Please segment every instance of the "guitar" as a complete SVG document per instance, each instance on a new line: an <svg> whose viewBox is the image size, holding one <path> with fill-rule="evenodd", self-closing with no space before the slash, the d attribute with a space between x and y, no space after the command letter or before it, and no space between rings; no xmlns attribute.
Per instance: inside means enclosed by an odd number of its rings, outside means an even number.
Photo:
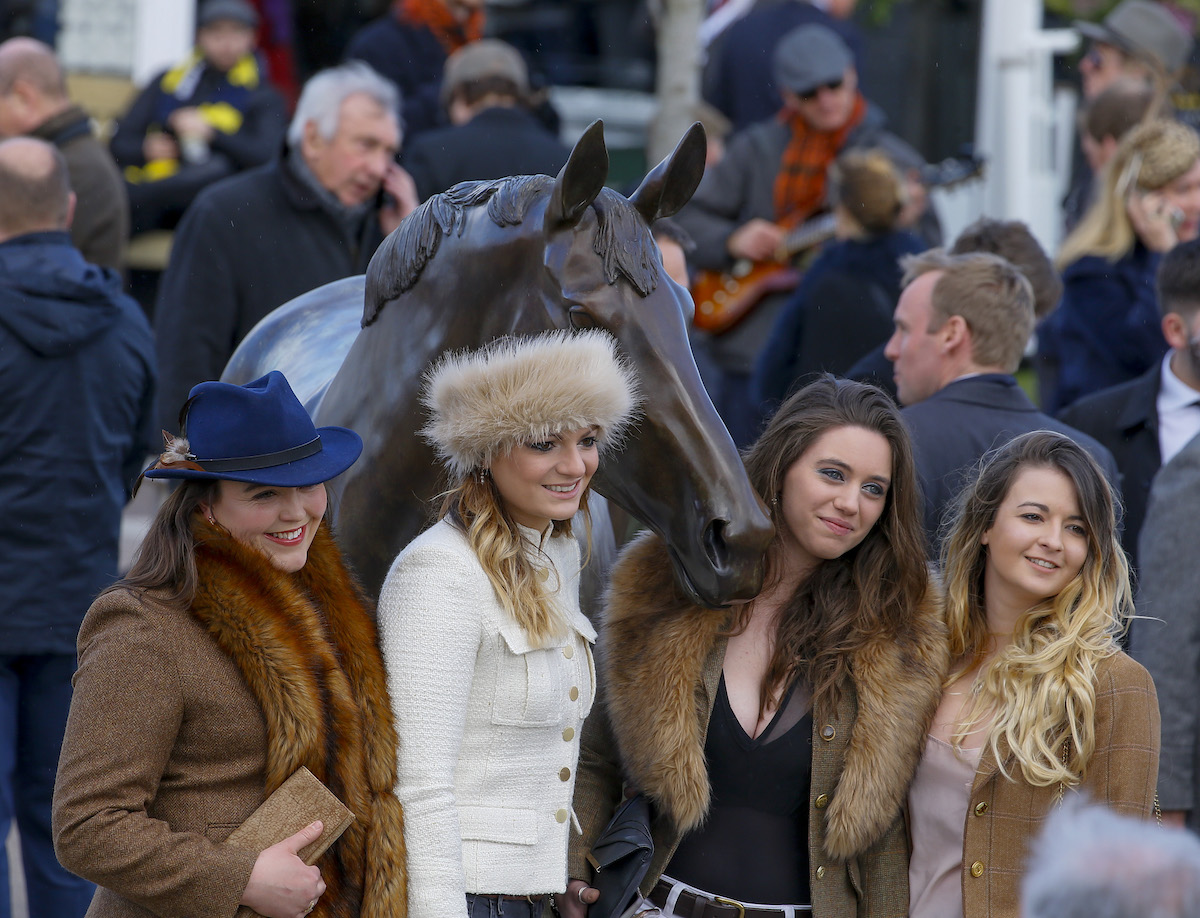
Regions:
<svg viewBox="0 0 1200 918"><path fill-rule="evenodd" d="M798 256L835 236L835 218L830 212L807 220L786 234L773 260L755 262L747 259L738 259L728 271L700 271L692 285L691 292L696 305L694 323L698 328L713 334L721 334L736 326L769 294L790 291L799 284L802 275L792 262ZM926 188L951 187L982 175L985 163L981 157L971 154L951 157L939 163L923 167L917 171L921 182Z"/></svg>

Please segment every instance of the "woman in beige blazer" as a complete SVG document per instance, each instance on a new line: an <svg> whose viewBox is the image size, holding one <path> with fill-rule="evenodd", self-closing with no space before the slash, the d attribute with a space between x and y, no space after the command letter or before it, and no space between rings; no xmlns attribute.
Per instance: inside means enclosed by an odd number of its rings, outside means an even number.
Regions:
<svg viewBox="0 0 1200 918"><path fill-rule="evenodd" d="M195 387L185 408L184 436L173 439L146 477L181 480L156 516L129 575L100 596L87 613L78 638L79 665L55 789L53 816L56 851L65 867L99 885L88 918L231 918L242 904L269 918L403 917L406 908L402 810L395 796L395 736L375 629L365 603L325 525L325 482L351 466L362 449L356 433L338 427L315 428L281 373L274 372L243 387L209 381ZM348 806L356 820L312 868L296 853L322 835L320 821L262 851L246 850L224 843L231 832L303 765Z"/></svg>
<svg viewBox="0 0 1200 918"><path fill-rule="evenodd" d="M730 609L703 609L675 581L664 542L649 533L627 548L615 568L600 637L601 693L607 703L588 719L575 804L585 831L572 848L570 889L559 905L563 916L579 916L596 895L586 854L621 798L622 782L650 796L655 853L637 907L650 915L720 918L904 918L907 910L907 834L902 807L949 661L939 609L929 589L912 452L906 429L893 403L875 387L824 377L786 400L745 458L749 479L770 506L777 533L767 555L763 590L749 604Z"/></svg>
<svg viewBox="0 0 1200 918"><path fill-rule="evenodd" d="M612 337L591 330L498 340L484 349L443 359L430 373L424 395L432 419L424 431L444 460L451 479L440 520L406 547L393 563L380 595L379 619L399 738L399 794L407 819L409 918L539 918L545 895L565 890L568 836L576 825L571 806L581 726L594 698L591 646L596 633L579 608L580 550L571 530L571 520L582 507L602 449L620 435L635 405L632 373L617 358Z"/></svg>
<svg viewBox="0 0 1200 918"><path fill-rule="evenodd" d="M1031 842L1046 814L1069 793L1080 792L1121 812L1147 818L1153 809L1159 744L1159 715L1153 683L1144 669L1120 651L1116 636L1132 611L1127 566L1117 537L1112 495L1103 473L1083 448L1059 434L1041 430L1017 438L990 455L974 483L963 494L942 553L947 615L954 660L909 798L913 853L909 869L912 918L1018 918L1020 882Z"/></svg>

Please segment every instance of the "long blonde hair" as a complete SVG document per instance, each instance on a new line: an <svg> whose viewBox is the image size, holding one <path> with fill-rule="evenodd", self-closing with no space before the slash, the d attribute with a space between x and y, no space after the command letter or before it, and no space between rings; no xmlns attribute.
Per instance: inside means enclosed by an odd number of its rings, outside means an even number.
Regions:
<svg viewBox="0 0 1200 918"><path fill-rule="evenodd" d="M994 524L997 510L1018 474L1028 468L1050 468L1066 474L1074 486L1088 538L1088 553L1079 574L1057 594L1032 607L1018 620L1011 643L976 676L977 691L966 706L953 738L957 746L994 712L986 741L1005 775L1005 748L1013 753L1025 782L1035 786L1081 783L1095 748L1096 669L1100 662L1118 652L1116 637L1133 612L1127 563L1118 539L1113 494L1096 461L1071 439L1046 430L1019 436L987 457L975 482L961 495L942 555L952 666L947 687L980 664L988 649L988 628L983 591L987 552L981 538Z"/></svg>
<svg viewBox="0 0 1200 918"><path fill-rule="evenodd" d="M547 646L567 635L568 623L561 605L553 597L564 584L550 579L543 583L538 580L537 569L530 558L529 543L506 509L491 475L475 472L464 477L444 495L439 518L446 518L463 532L486 574L502 606L528 634L535 645ZM572 537L572 520L552 520L551 538ZM588 509L588 490L584 490L579 506L587 526L590 546L590 513ZM553 574L561 579L564 574L550 566Z"/></svg>
<svg viewBox="0 0 1200 918"><path fill-rule="evenodd" d="M1079 224L1064 242L1056 260L1059 271L1083 256L1101 256L1115 262L1132 250L1136 241L1136 235L1126 209L1126 195L1133 190L1144 192L1158 190L1187 172L1200 158L1200 139L1191 128L1169 119L1156 119L1135 128L1125 135L1101 176L1096 199Z"/></svg>

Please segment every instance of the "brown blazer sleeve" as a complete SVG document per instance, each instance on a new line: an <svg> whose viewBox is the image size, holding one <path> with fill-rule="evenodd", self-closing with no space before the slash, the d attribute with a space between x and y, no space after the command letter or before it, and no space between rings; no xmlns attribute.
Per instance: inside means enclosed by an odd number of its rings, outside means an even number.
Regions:
<svg viewBox="0 0 1200 918"><path fill-rule="evenodd" d="M186 710L179 667L170 643L179 635L164 626L162 613L120 594L109 594L96 602L83 622L78 640L79 666L59 764L53 806L53 829L57 856L64 867L159 915L188 918L234 915L256 859L256 854L223 846L198 833L178 831L149 814L184 724Z"/></svg>
<svg viewBox="0 0 1200 918"><path fill-rule="evenodd" d="M1097 673L1096 728L1096 751L1083 784L1094 799L1126 815L1142 818L1151 816L1157 780L1160 739L1160 716L1155 687L1147 670L1122 652L1104 663Z"/></svg>

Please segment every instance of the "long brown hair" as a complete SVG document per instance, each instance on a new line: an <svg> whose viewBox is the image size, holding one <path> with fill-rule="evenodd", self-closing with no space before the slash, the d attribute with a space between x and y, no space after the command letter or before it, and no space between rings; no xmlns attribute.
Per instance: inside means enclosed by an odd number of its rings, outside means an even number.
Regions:
<svg viewBox="0 0 1200 918"><path fill-rule="evenodd" d="M798 587L781 610L772 658L764 679L762 697L768 699L797 676L812 687L815 710L828 711L836 704L841 687L850 677L854 652L880 635L902 633L929 589L921 521L919 489L909 434L890 398L874 386L824 376L792 395L782 405L744 459L750 481L767 501L781 494L786 473L825 432L842 427L857 427L880 434L889 443L892 459L891 482L881 516L859 545L837 558L822 561ZM767 552L766 585L779 582L783 560L778 537ZM751 612L745 606L738 614L734 628L745 628Z"/></svg>
<svg viewBox="0 0 1200 918"><path fill-rule="evenodd" d="M197 582L192 522L201 505L215 500L220 482L213 480L188 479L181 482L160 507L143 541L127 577L107 589L125 588L166 591L170 600L187 605L194 599Z"/></svg>

